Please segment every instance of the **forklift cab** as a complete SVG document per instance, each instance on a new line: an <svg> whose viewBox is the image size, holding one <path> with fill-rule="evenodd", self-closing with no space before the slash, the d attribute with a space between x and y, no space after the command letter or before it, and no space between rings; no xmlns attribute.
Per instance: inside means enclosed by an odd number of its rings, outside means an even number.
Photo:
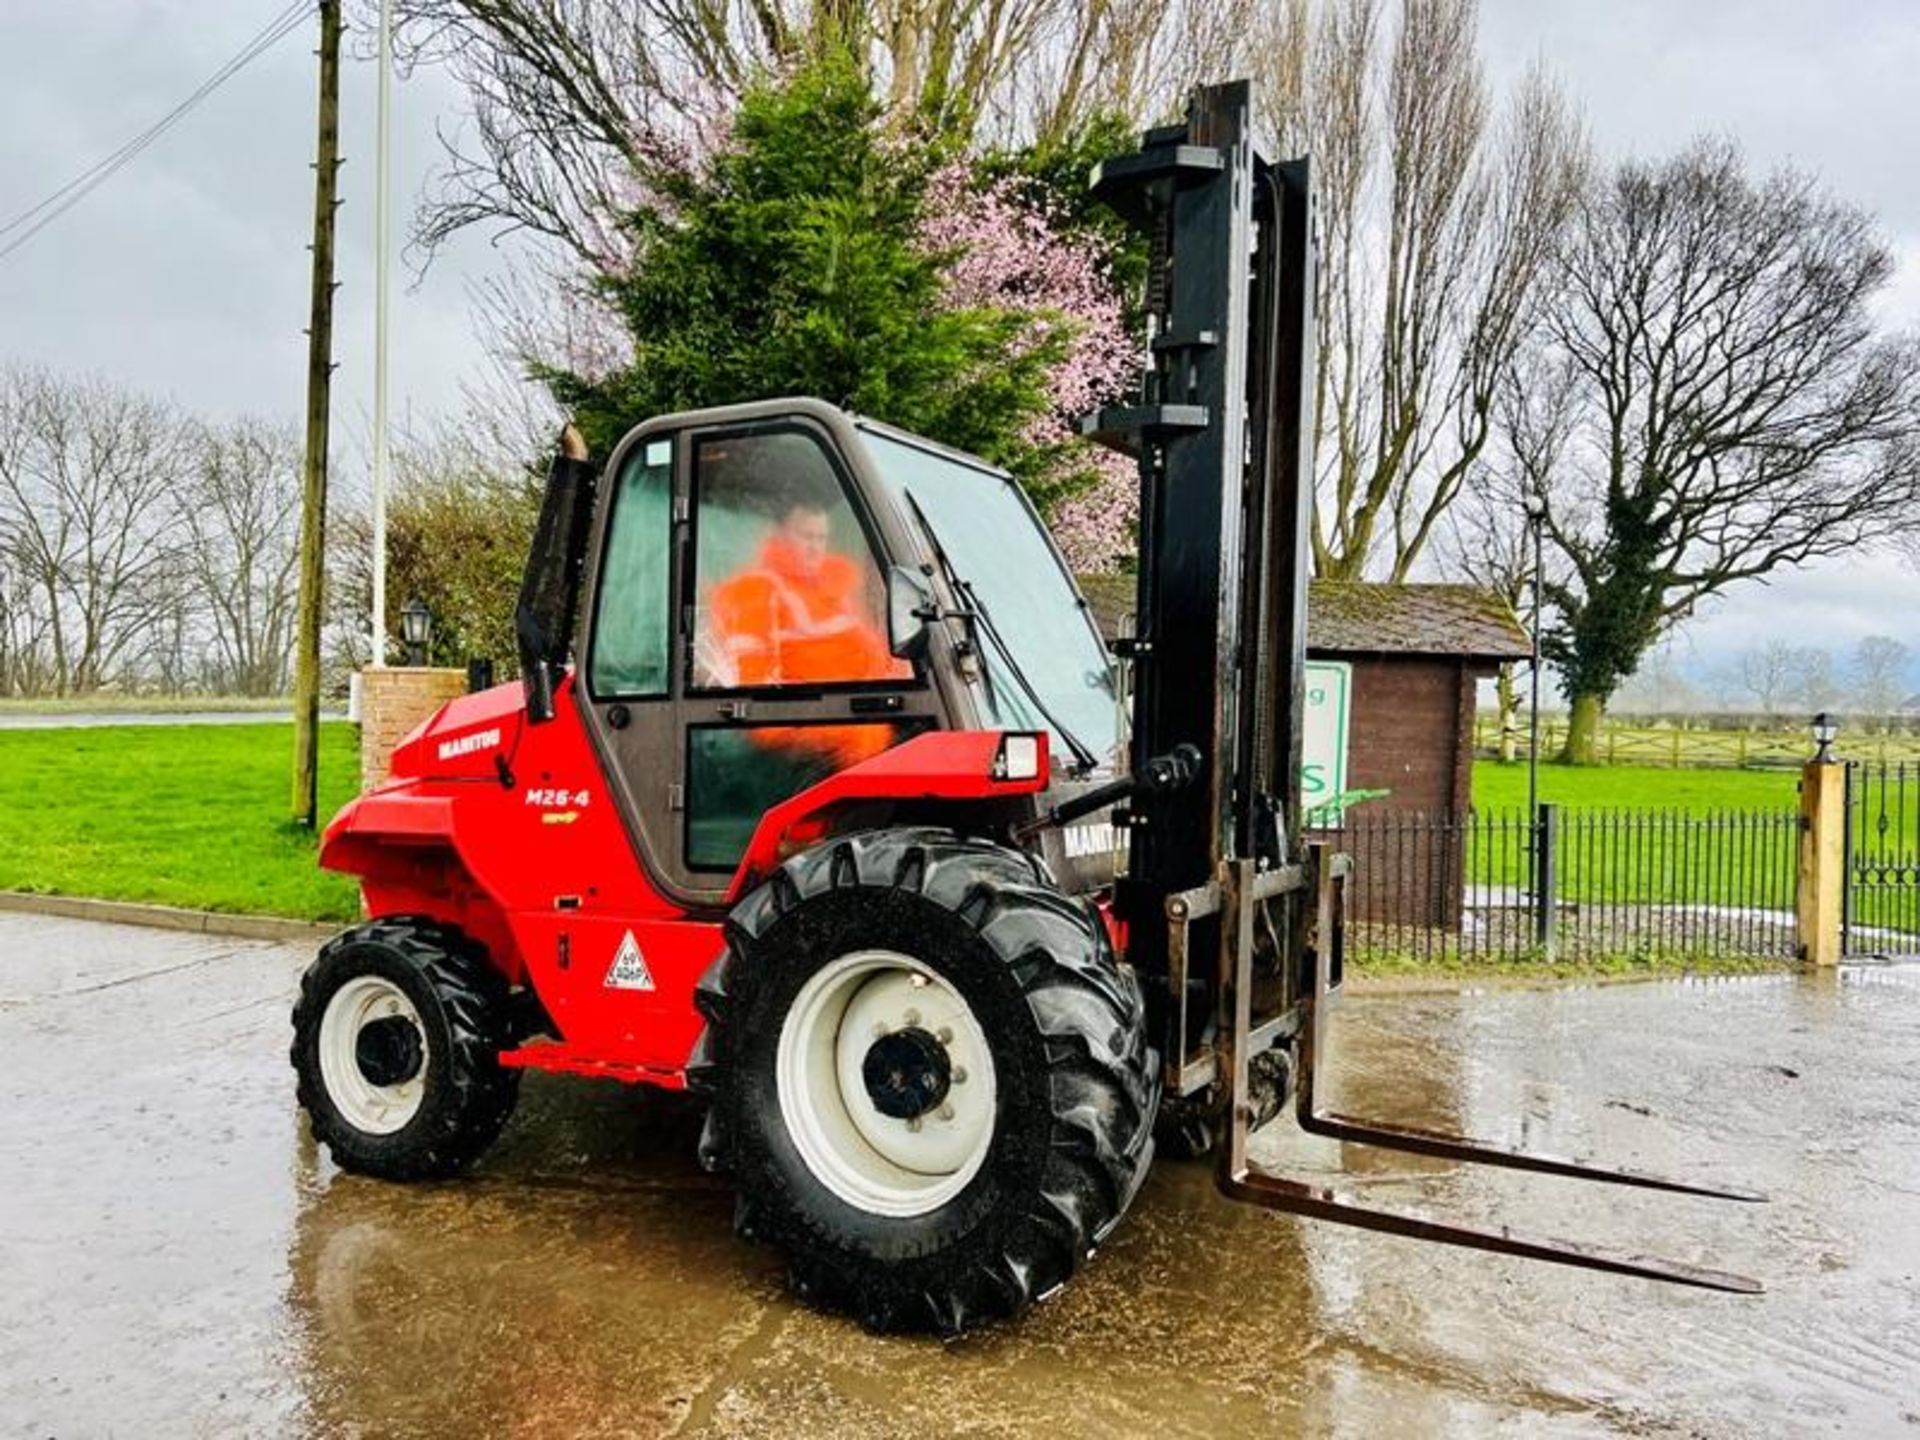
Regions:
<svg viewBox="0 0 1920 1440"><path fill-rule="evenodd" d="M548 502L542 524L519 618L523 644L566 631L569 616L538 613L543 593L575 591L540 577L578 565L574 697L636 848L665 893L691 908L721 903L756 826L771 807L833 774L930 729L1047 732L1057 801L1115 776L1124 765L1125 730L1112 667L1086 604L1018 483L986 462L810 399L784 399L659 417L628 433L599 477L557 475ZM1055 833L1050 858L1070 889L1094 889L1113 880L1112 847ZM534 720L557 647L522 657Z"/></svg>

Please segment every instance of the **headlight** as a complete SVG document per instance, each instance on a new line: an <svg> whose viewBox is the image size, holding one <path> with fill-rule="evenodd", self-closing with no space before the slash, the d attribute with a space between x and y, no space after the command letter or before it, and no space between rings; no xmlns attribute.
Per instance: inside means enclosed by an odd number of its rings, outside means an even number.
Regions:
<svg viewBox="0 0 1920 1440"><path fill-rule="evenodd" d="M995 780L1021 781L1039 778L1041 774L1042 752L1042 736L1034 733L1008 733L1003 737L993 763L992 775Z"/></svg>

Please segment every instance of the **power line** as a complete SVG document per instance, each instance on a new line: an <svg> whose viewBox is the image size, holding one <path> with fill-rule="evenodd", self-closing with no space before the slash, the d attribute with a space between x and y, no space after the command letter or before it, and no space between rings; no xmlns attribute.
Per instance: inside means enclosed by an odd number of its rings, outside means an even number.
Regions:
<svg viewBox="0 0 1920 1440"><path fill-rule="evenodd" d="M311 8L312 0L296 0L193 92L153 125L30 208L0 226L3 236L78 190L83 192L134 158L206 98L237 71L289 31Z"/></svg>
<svg viewBox="0 0 1920 1440"><path fill-rule="evenodd" d="M0 259L6 258L75 206L132 161L242 69L299 26L312 11L314 0L294 0L196 89L148 128L29 208L0 225L0 237L21 231L0 248Z"/></svg>

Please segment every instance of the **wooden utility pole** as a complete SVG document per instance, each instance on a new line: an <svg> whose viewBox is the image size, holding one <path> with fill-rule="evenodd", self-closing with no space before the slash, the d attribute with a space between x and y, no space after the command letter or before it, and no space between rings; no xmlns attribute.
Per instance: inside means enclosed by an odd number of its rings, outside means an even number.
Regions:
<svg viewBox="0 0 1920 1440"><path fill-rule="evenodd" d="M339 133L339 67L342 27L340 0L319 0L320 28L318 122L307 394L294 688L295 746L291 814L294 823L311 828L316 822L319 680L322 621L334 276L334 245Z"/></svg>

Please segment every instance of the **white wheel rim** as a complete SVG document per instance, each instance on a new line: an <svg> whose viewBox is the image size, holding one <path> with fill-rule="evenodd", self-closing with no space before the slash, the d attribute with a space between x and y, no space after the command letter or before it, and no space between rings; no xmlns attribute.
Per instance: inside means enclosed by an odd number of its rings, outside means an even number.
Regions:
<svg viewBox="0 0 1920 1440"><path fill-rule="evenodd" d="M934 1210L960 1193L979 1171L992 1144L997 1080L986 1036L968 1004L949 982L920 961L893 951L869 950L850 953L827 964L804 984L783 1022L776 1055L776 1084L784 1126L811 1173L840 1199L866 1213L907 1218ZM870 1094L862 1073L870 1049L882 1035L914 1029L938 1042L948 1068L948 1085L938 1104L911 1120L884 1114Z"/></svg>
<svg viewBox="0 0 1920 1440"><path fill-rule="evenodd" d="M431 1057L423 1024L413 1002L396 984L378 975L361 975L344 983L332 996L321 1018L317 1048L322 1080L334 1108L354 1128L373 1135L391 1134L405 1127L418 1112L425 1094L425 1080ZM372 1022L389 1018L409 1020L419 1037L421 1058L418 1070L404 1082L386 1085L375 1084L362 1070L358 1050L361 1033Z"/></svg>

